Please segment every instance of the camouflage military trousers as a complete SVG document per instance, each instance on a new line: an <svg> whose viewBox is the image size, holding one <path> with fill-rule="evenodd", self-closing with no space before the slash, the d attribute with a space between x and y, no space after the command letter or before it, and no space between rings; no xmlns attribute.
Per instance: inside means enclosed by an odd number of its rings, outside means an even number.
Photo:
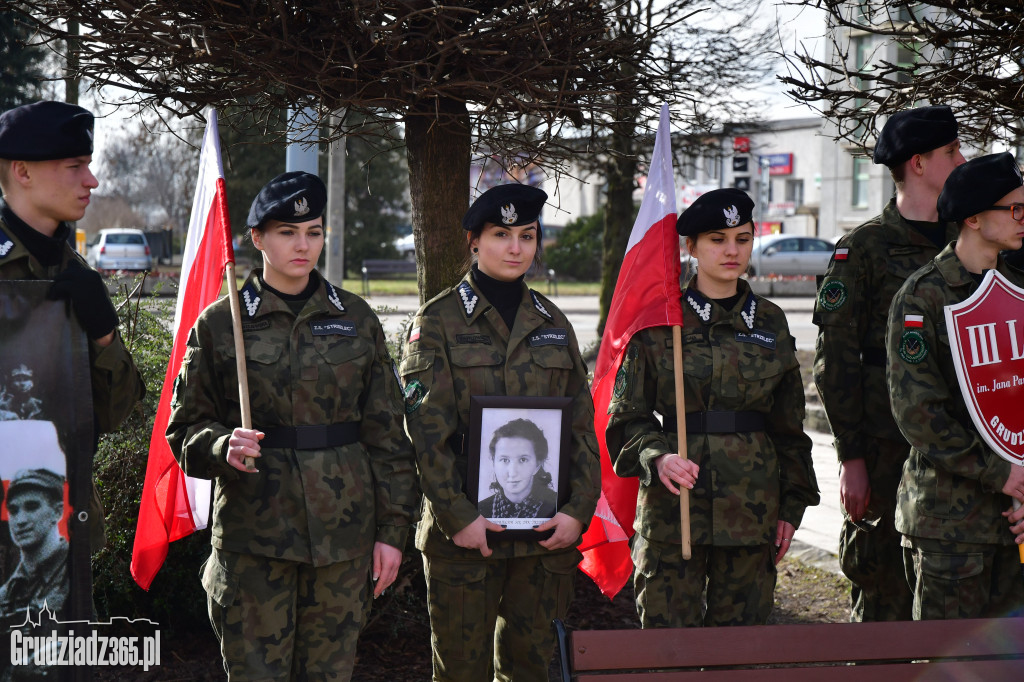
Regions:
<svg viewBox="0 0 1024 682"><path fill-rule="evenodd" d="M433 677L434 682L481 682L493 679L502 682L546 682L555 643L551 620L565 616L573 596L576 567L582 556L576 549L539 555L504 559L449 560L435 555L424 555L432 639Z"/></svg>
<svg viewBox="0 0 1024 682"><path fill-rule="evenodd" d="M764 624L772 611L777 574L774 563L775 548L771 545L724 547L693 544L691 560L682 560L681 545L651 541L636 533L631 542L631 553L635 567L634 586L638 614L643 628L691 627Z"/></svg>
<svg viewBox="0 0 1024 682"><path fill-rule="evenodd" d="M909 584L913 586L913 620L980 618L988 617L1024 616L1024 579L1017 546L954 542L925 538L903 536L903 544L906 576Z"/></svg>
<svg viewBox="0 0 1024 682"><path fill-rule="evenodd" d="M312 565L214 549L202 570L202 582L207 594L211 623L220 642L224 666L230 680L317 680L346 681L351 678L358 636L369 608L371 555L318 568Z"/></svg>
<svg viewBox="0 0 1024 682"><path fill-rule="evenodd" d="M844 510L844 521L839 540L839 556L841 569L851 583L851 622L910 620L914 593L904 578L901 534L895 529L895 503L903 465L910 448L905 442L880 439L869 439L872 449L865 453L865 463L871 487L870 503L865 518L857 523L851 522Z"/></svg>

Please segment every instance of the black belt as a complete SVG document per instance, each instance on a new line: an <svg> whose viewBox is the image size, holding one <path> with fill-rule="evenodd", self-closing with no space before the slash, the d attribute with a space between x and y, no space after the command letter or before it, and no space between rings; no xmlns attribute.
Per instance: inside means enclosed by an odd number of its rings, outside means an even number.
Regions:
<svg viewBox="0 0 1024 682"><path fill-rule="evenodd" d="M298 426L294 427L284 426L269 428L264 431L265 437L260 442L261 448L287 448L299 450L314 450L351 444L359 442L360 428L360 422L342 422L329 425Z"/></svg>
<svg viewBox="0 0 1024 682"><path fill-rule="evenodd" d="M731 433L765 431L765 413L750 411L708 411L706 412L691 412L686 414L686 427L687 433ZM678 424L675 415L666 415L663 419L663 432L678 432Z"/></svg>
<svg viewBox="0 0 1024 682"><path fill-rule="evenodd" d="M862 363L865 365L887 368L887 357L886 350L882 348L864 348L861 352Z"/></svg>

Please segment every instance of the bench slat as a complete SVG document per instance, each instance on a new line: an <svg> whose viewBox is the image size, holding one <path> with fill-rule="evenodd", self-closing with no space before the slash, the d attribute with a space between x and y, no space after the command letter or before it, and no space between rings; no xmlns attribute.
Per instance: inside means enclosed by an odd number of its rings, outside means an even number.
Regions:
<svg viewBox="0 0 1024 682"><path fill-rule="evenodd" d="M761 626L652 630L580 631L572 633L571 645L574 669L578 671L601 670L623 670L803 663L829 661L886 661L1007 655L1024 655L1024 618L968 620Z"/></svg>
<svg viewBox="0 0 1024 682"><path fill-rule="evenodd" d="M938 662L844 666L730 670L653 672L613 674L609 675L579 675L578 682L697 682L792 682L862 682L867 679L876 682L966 682L995 682L1005 680L1020 680L1024 675L1024 660L974 660L970 661L944 661Z"/></svg>

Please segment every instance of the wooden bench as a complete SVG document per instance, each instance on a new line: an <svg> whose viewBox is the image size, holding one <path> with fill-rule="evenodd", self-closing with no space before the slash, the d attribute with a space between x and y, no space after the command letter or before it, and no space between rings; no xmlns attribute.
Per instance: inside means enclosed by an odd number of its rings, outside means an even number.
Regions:
<svg viewBox="0 0 1024 682"><path fill-rule="evenodd" d="M361 266L363 296L370 295L369 284L370 277L387 276L391 276L402 274L416 273L416 262L403 259L368 259L362 261L362 268Z"/></svg>
<svg viewBox="0 0 1024 682"><path fill-rule="evenodd" d="M873 682L982 680L987 682L1024 680L1024 618L757 626L685 629L581 631L567 633L562 622L555 621L563 682L682 682L688 680L708 682L781 682L869 680Z"/></svg>

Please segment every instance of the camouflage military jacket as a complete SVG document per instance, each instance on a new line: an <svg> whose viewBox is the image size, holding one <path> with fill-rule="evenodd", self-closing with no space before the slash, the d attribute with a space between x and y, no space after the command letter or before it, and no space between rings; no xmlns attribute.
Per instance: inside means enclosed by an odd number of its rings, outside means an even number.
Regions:
<svg viewBox="0 0 1024 682"><path fill-rule="evenodd" d="M779 518L799 527L806 507L818 504L819 496L811 458L811 441L803 431L805 404L795 345L782 310L768 300L753 294L743 279L738 284L743 294L732 310L725 310L690 287L683 291L684 327L682 331L685 412L716 411L751 411L765 414L766 430L742 433L687 433L687 455L702 468L690 496L691 539L694 544L729 546L766 544L773 538ZM634 530L652 541L681 543L679 502L658 479L654 460L662 454L678 452L676 432L665 433L654 413L676 417L671 327L655 327L638 332L627 347L608 409L607 444L616 474L624 477L637 476L641 479Z"/></svg>
<svg viewBox="0 0 1024 682"><path fill-rule="evenodd" d="M359 442L317 450L262 447L256 473L242 473L226 463L229 434L242 423L229 302L225 297L206 308L193 327L175 389L167 435L172 450L187 476L215 480L212 545L225 550L319 565L365 556L377 540L402 549L419 499L412 449L402 429L403 409L401 391L378 318L361 298L323 281L297 317L280 297L264 290L256 269L240 291L250 404L254 429L264 430L278 426L304 426L359 422Z"/></svg>
<svg viewBox="0 0 1024 682"><path fill-rule="evenodd" d="M1009 476L1011 464L990 449L976 430L963 399L952 358L943 307L966 300L979 286L956 257L953 243L909 279L894 298L888 322L887 346L889 350L888 383L895 418L902 432L912 446L898 490L896 528L905 535L972 543L1013 544L1013 537L1001 512L1009 508L1012 500L1000 492ZM1024 275L1000 261L997 270L1017 286L1024 286ZM906 315L922 315L923 328L906 328Z"/></svg>
<svg viewBox="0 0 1024 682"><path fill-rule="evenodd" d="M907 278L937 255L940 249L902 218L893 198L878 217L856 228L841 239L818 291L813 321L819 326L814 367L815 381L835 439L836 452L840 461L864 457L872 437L903 440L886 399L885 366L885 329L891 299ZM946 224L946 242L956 239L956 225Z"/></svg>
<svg viewBox="0 0 1024 682"><path fill-rule="evenodd" d="M448 557L481 558L478 551L459 548L449 539L481 515L465 494L468 458L448 441L454 436L470 433L470 396L573 397L571 449L561 462L569 468L570 500L559 510L588 525L600 494L600 468L593 428L593 404L587 381L587 371L572 328L564 314L548 300L525 286L511 334L497 311L475 287L468 273L461 283L425 304L412 322L401 365L406 394L407 428L416 448L424 500L423 516L417 531L416 544L423 552L444 552ZM549 551L531 541L496 540L488 542L496 558L541 554Z"/></svg>
<svg viewBox="0 0 1024 682"><path fill-rule="evenodd" d="M145 395L145 387L140 373L120 337L119 331L115 330L113 341L106 347L101 346L93 340L88 341L93 399L93 407L100 433L113 432L127 417L136 403ZM0 220L0 280L50 280L67 267L69 262L76 259L85 267L89 267L84 260L68 245L59 267L43 267L29 252L2 220Z"/></svg>

